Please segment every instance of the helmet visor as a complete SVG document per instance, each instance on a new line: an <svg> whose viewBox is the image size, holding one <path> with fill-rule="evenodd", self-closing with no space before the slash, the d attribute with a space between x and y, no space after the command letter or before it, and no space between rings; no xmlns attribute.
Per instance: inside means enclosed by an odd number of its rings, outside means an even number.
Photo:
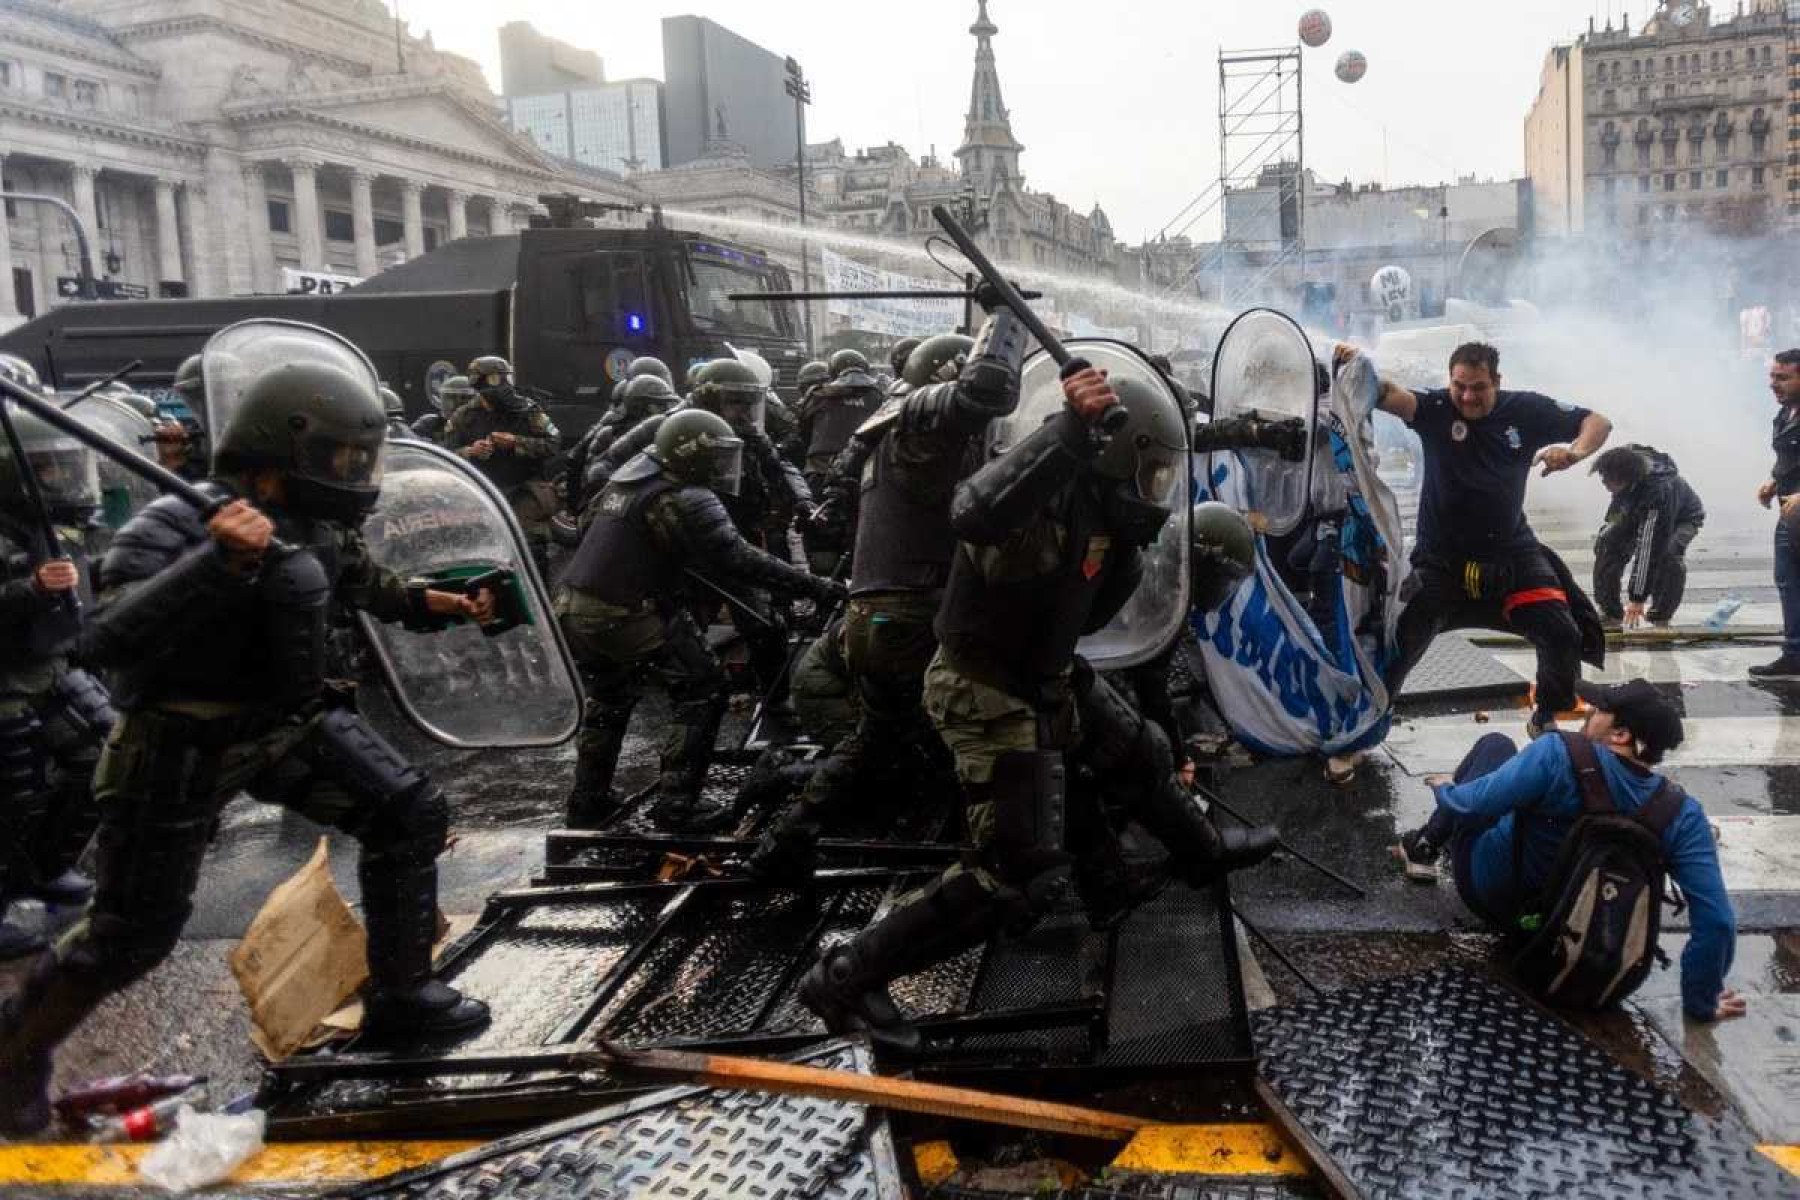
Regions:
<svg viewBox="0 0 1800 1200"><path fill-rule="evenodd" d="M1150 444L1139 451L1135 476L1135 484L1140 498L1153 504L1166 505L1172 501L1176 485L1180 478L1179 462L1175 453L1160 445Z"/></svg>
<svg viewBox="0 0 1800 1200"><path fill-rule="evenodd" d="M378 392L381 382L365 354L345 338L316 326L273 318L255 318L228 326L209 338L202 355L205 395L204 426L217 443L222 442L249 386L269 370L294 361L314 361L334 364L365 383L371 392Z"/></svg>
<svg viewBox="0 0 1800 1200"><path fill-rule="evenodd" d="M735 430L742 433L752 429L760 430L764 427L765 405L765 394L761 389L752 390L747 388L724 391L715 402L715 411Z"/></svg>
<svg viewBox="0 0 1800 1200"><path fill-rule="evenodd" d="M704 453L710 488L719 494L735 496L739 494L742 480L742 442L734 441L720 442L706 448Z"/></svg>
<svg viewBox="0 0 1800 1200"><path fill-rule="evenodd" d="M472 379L473 385L480 390L496 390L508 384L511 378L508 373L499 371L489 371L480 374Z"/></svg>
<svg viewBox="0 0 1800 1200"><path fill-rule="evenodd" d="M59 438L54 441L27 446L26 457L36 478L45 503L52 510L60 513L97 507L100 499L97 465L94 454L88 447L72 438Z"/></svg>
<svg viewBox="0 0 1800 1200"><path fill-rule="evenodd" d="M336 438L314 434L301 437L297 457L300 474L324 483L359 489L378 489L383 475L385 441L367 445L348 443Z"/></svg>

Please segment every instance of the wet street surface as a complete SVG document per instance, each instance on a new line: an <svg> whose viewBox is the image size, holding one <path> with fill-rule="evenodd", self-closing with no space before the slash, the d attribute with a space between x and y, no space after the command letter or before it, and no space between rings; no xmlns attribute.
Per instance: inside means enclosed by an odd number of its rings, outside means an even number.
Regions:
<svg viewBox="0 0 1800 1200"><path fill-rule="evenodd" d="M1690 553L1690 592L1675 626L1695 630L1726 593L1748 601L1732 622L1737 640L1633 645L1610 652L1608 669L1588 678L1647 677L1683 705L1688 740L1667 764L1668 773L1701 802L1719 831L1722 862L1741 930L1729 985L1749 998L1748 1018L1711 1027L1688 1021L1679 1012L1676 968L1656 972L1623 1011L1577 1022L1614 1060L1675 1092L1692 1111L1736 1114L1763 1144L1800 1144L1800 682L1751 682L1745 670L1776 655L1776 645L1756 628L1771 622L1775 604L1766 532L1705 531ZM1348 785L1326 783L1318 760L1281 760L1227 768L1220 775L1223 796L1252 819L1275 821L1294 845L1367 891L1361 898L1287 854L1235 880L1237 909L1290 963L1247 940L1279 1003L1448 964L1498 976L1497 943L1464 912L1448 880L1427 887L1405 880L1387 853L1400 832L1423 823L1432 804L1422 776L1451 769L1477 736L1498 731L1524 741L1525 701L1518 699L1404 702L1387 745L1370 755ZM249 1042L246 1008L224 958L271 890L311 856L322 830L277 809L239 801L224 815L182 945L166 964L100 1010L58 1056L58 1086L134 1070L206 1072L214 1105L255 1088L261 1065ZM572 746L524 753L458 753L430 744L400 724L377 696L367 696L371 717L440 781L454 802L454 843L441 863L443 911L453 918L472 918L492 892L523 885L543 868L544 832L557 827L573 761ZM660 700L641 708L622 765L620 786L631 790L653 779ZM1592 571L1586 520L1539 514L1533 523L1583 580ZM1230 1118L1243 1101L1176 1084L1157 1084L1158 1110ZM355 846L334 837L330 857L338 887L355 904ZM1529 648L1477 635L1496 662L1528 678L1533 668ZM1663 944L1672 962L1679 958L1685 922L1672 917ZM0 970L0 990L19 974L17 966Z"/></svg>

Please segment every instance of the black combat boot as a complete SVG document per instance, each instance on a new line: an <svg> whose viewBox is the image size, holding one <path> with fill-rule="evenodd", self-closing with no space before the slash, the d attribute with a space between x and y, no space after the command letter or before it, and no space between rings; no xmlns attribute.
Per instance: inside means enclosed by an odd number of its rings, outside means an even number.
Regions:
<svg viewBox="0 0 1800 1200"><path fill-rule="evenodd" d="M1155 788L1133 815L1169 849L1174 870L1193 886L1203 886L1225 874L1240 870L1267 859L1279 846L1280 834L1273 826L1233 827L1221 830L1200 807L1197 800L1171 778Z"/></svg>
<svg viewBox="0 0 1800 1200"><path fill-rule="evenodd" d="M657 798L648 814L659 829L682 834L701 834L719 832L735 823L735 805L705 800L703 789L725 707L722 696L685 702L674 707L670 717L674 723L665 738Z"/></svg>
<svg viewBox="0 0 1800 1200"><path fill-rule="evenodd" d="M899 906L850 941L827 950L800 983L799 998L833 1033L843 1036L866 1034L880 1051L905 1057L917 1056L924 1040L918 1029L900 1010L887 990L892 981L944 960L989 938L1000 925L1006 911L972 874L959 870L930 884L918 898Z"/></svg>
<svg viewBox="0 0 1800 1200"><path fill-rule="evenodd" d="M0 1005L0 1135L17 1137L35 1134L49 1126L52 1114L49 1096L54 1048L105 998L109 989L86 973L75 971L48 952L38 956L19 991Z"/></svg>
<svg viewBox="0 0 1800 1200"><path fill-rule="evenodd" d="M488 1006L431 977L431 954L437 930L437 875L435 863L422 866L379 859L361 863L359 870L368 935L367 949L369 980L365 994L363 1030L373 1035L425 1037L480 1028L489 1020Z"/></svg>
<svg viewBox="0 0 1800 1200"><path fill-rule="evenodd" d="M602 746L597 747L588 741L579 748L573 783L565 803L565 828L573 830L599 830L618 810L621 802L611 789L618 757L624 742L625 730L608 728L601 731Z"/></svg>

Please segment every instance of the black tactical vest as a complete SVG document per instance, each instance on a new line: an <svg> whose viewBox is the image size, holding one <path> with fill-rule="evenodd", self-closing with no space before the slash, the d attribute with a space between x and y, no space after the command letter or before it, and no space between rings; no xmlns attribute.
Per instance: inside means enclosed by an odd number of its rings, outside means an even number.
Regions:
<svg viewBox="0 0 1800 1200"><path fill-rule="evenodd" d="M468 459L471 466L482 472L503 493L510 493L526 483L541 477L545 466L544 460L509 452L492 454L487 459ZM533 428L530 418L534 410L529 408L517 413L501 412L478 406L476 413L467 419L473 427L474 435L469 442L477 441L496 432L509 433L524 438L541 437L541 432Z"/></svg>
<svg viewBox="0 0 1800 1200"><path fill-rule="evenodd" d="M829 470L832 461L843 449L857 429L870 418L881 405L883 398L878 391L869 388L815 398L814 412L811 419L811 439L807 448L805 462L808 475L821 474Z"/></svg>
<svg viewBox="0 0 1800 1200"><path fill-rule="evenodd" d="M608 483L594 506L595 516L560 582L620 607L635 608L675 590L680 564L657 542L645 518L652 500L680 486L660 474L644 480Z"/></svg>
<svg viewBox="0 0 1800 1200"><path fill-rule="evenodd" d="M949 510L955 486L968 471L972 438L930 438L929 448L937 453L910 453L928 440L891 429L865 462L850 590L852 595L891 591L931 591L945 586L958 540L950 525Z"/></svg>
<svg viewBox="0 0 1800 1200"><path fill-rule="evenodd" d="M1102 519L1099 504L1083 486L1074 485L1040 515L1034 527L995 549L958 544L936 627L945 656L956 670L1027 701L1036 701L1045 694L1045 687L1069 670L1077 643L1089 624L1096 595L1128 548L1113 539Z"/></svg>

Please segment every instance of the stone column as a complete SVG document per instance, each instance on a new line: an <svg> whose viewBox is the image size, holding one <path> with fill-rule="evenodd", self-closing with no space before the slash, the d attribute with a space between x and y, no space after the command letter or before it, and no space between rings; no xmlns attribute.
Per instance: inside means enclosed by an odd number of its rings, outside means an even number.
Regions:
<svg viewBox="0 0 1800 1200"><path fill-rule="evenodd" d="M291 161L287 164L292 174L295 205L293 222L298 244L302 270L323 271L325 264L322 218L317 189L317 172L320 165L317 161L300 159Z"/></svg>
<svg viewBox="0 0 1800 1200"><path fill-rule="evenodd" d="M183 185L181 196L185 209L184 239L188 250L189 290L193 297L213 297L226 294L228 287L223 263L216 260L214 240L218 234L209 216L207 189L202 185L190 182Z"/></svg>
<svg viewBox="0 0 1800 1200"><path fill-rule="evenodd" d="M158 256L159 282L180 282L185 278L182 269L180 236L177 225L177 210L174 180L159 177L154 180Z"/></svg>
<svg viewBox="0 0 1800 1200"><path fill-rule="evenodd" d="M204 156L204 183L209 211L218 224L206 228L206 247L215 295L241 295L254 291L255 266L252 239L235 218L245 210L241 164L237 157L216 144L208 146Z"/></svg>
<svg viewBox="0 0 1800 1200"><path fill-rule="evenodd" d="M405 250L408 261L421 256L425 253L422 202L423 184L413 180L401 180Z"/></svg>
<svg viewBox="0 0 1800 1200"><path fill-rule="evenodd" d="M276 268L269 220L266 181L263 164L250 161L242 167L251 259L250 263L252 291L265 294L280 291L276 277Z"/></svg>
<svg viewBox="0 0 1800 1200"><path fill-rule="evenodd" d="M356 273L365 279L378 273L378 269L372 201L373 173L360 169L352 169L350 176Z"/></svg>
<svg viewBox="0 0 1800 1200"><path fill-rule="evenodd" d="M448 193L447 200L449 240L457 240L468 236L467 209L469 193L453 190Z"/></svg>
<svg viewBox="0 0 1800 1200"><path fill-rule="evenodd" d="M19 316L15 302L10 228L4 205L0 202L0 319ZM4 173L5 155L0 153L0 176Z"/></svg>
<svg viewBox="0 0 1800 1200"><path fill-rule="evenodd" d="M90 246L97 256L100 237L98 225L95 186L96 169L82 164L71 164L72 186L72 203L83 225Z"/></svg>

